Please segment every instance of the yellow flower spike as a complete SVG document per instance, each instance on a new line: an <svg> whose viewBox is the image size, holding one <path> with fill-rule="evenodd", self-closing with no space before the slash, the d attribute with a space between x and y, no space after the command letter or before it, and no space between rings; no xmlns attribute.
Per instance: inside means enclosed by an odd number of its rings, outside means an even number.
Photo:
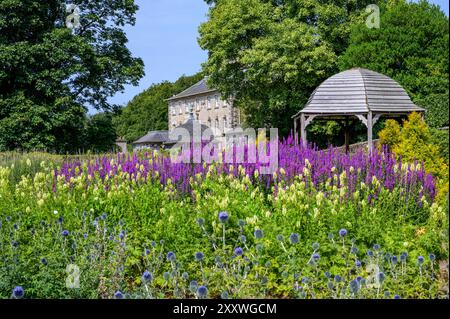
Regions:
<svg viewBox="0 0 450 319"><path fill-rule="evenodd" d="M282 168L281 167L279 171L280 173L280 174L284 176L285 174L286 176L286 173L284 169Z"/></svg>

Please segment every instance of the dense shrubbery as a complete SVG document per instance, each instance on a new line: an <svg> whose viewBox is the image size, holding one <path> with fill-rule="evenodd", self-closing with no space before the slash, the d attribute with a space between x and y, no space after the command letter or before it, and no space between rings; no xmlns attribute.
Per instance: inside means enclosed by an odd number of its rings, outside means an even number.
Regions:
<svg viewBox="0 0 450 319"><path fill-rule="evenodd" d="M319 152L294 146L289 141L280 144L280 168L274 175L260 175L257 164L230 165L172 164L167 157L151 153L141 158L118 156L39 163L39 169L31 160L23 162L34 171L21 170L25 175L19 180L11 177L16 167L0 167L0 247L2 251L0 263L0 297L9 298L15 286L24 287L25 297L118 298L206 297L375 298L436 298L449 294L439 290L445 284L440 277L438 262L448 258L448 217L445 204L435 202L434 179L425 173L418 163L401 163L386 152L369 156L362 153L350 157L331 150ZM80 272L80 289L66 289L66 280L73 274L69 264L78 265Z"/></svg>
<svg viewBox="0 0 450 319"><path fill-rule="evenodd" d="M386 145L396 154L406 162L410 162L416 160L423 161L426 170L439 178L438 188L442 197L448 194L448 154L444 155L447 150L448 153L448 131L443 134L447 134L446 139L440 134L430 129L422 119L421 115L412 112L404 123L402 127L394 120L387 120L385 127L380 133L381 144Z"/></svg>

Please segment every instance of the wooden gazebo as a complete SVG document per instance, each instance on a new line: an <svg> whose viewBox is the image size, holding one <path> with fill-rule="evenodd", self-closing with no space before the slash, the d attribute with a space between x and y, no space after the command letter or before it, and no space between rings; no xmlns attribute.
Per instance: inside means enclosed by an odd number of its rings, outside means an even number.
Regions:
<svg viewBox="0 0 450 319"><path fill-rule="evenodd" d="M318 118L325 120L335 120L343 123L345 130L345 145L348 152L350 135L350 119L359 119L367 126L368 146L369 153L373 148L373 127L381 116L392 118L402 116L414 112L424 113L424 109L414 104L404 89L395 81L389 77L373 71L361 68L355 68L335 75L327 79L314 91L306 105L302 110L293 116L294 123L295 140L298 144L298 128L300 128L300 134L303 145L307 143L306 129L313 119Z"/></svg>

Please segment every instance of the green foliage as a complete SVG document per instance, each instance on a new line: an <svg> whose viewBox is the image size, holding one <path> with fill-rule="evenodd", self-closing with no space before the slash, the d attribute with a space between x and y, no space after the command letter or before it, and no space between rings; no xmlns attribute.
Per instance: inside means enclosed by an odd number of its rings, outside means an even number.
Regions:
<svg viewBox="0 0 450 319"><path fill-rule="evenodd" d="M181 92L202 79L202 73L191 76L182 76L176 82L172 83L166 81L159 84L154 85L135 97L129 102L127 106L120 111L118 116L114 117L113 121L119 136L123 137L129 142L133 142L151 130L168 130L168 102L165 100L172 96Z"/></svg>
<svg viewBox="0 0 450 319"><path fill-rule="evenodd" d="M420 106L421 106L427 110L425 117L426 121L430 127L435 128L449 127L449 95L448 91L444 94L431 94L423 98L419 98L415 100L415 103Z"/></svg>
<svg viewBox="0 0 450 319"><path fill-rule="evenodd" d="M89 150L94 151L98 153L107 152L113 150L117 136L116 131L113 125L113 114L109 113L99 113L89 117L86 130L86 142Z"/></svg>
<svg viewBox="0 0 450 319"><path fill-rule="evenodd" d="M43 1L31 0L12 0L1 2L0 7L0 103L0 150L8 150L20 148L25 150L42 149L61 151L72 151L84 144L80 138L84 125L84 119L87 105L100 109L111 109L107 99L124 88L126 84L136 84L143 73L143 64L141 60L133 57L126 46L127 39L122 27L128 24L134 24L134 17L137 7L132 0L121 1L79 0L71 1L80 7L80 26L73 30L66 27L66 1L60 0Z"/></svg>
<svg viewBox="0 0 450 319"><path fill-rule="evenodd" d="M215 87L225 96L235 96L237 104L246 115L247 124L254 127L278 127L283 135L287 135L292 124L290 116L296 113L306 102L315 87L337 70L337 58L346 48L351 25L370 1L302 1L298 0L286 2L255 0L216 1L210 9L208 21L200 26L200 35L199 42L202 48L209 51L209 59L204 65L204 70L208 74L211 85Z"/></svg>
<svg viewBox="0 0 450 319"><path fill-rule="evenodd" d="M433 127L448 125L448 101L449 21L445 13L436 6L422 0L418 2L399 0L395 0L381 6L381 19L380 28L369 29L363 24L355 24L351 31L350 43L344 54L339 57L339 66L341 70L357 67L364 67L381 73L391 77L400 83L410 95L415 103L420 105L428 110L426 117L428 123Z"/></svg>

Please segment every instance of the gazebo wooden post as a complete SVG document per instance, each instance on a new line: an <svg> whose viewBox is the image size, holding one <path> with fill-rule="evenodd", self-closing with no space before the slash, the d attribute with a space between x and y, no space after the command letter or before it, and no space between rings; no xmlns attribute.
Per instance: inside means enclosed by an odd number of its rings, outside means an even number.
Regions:
<svg viewBox="0 0 450 319"><path fill-rule="evenodd" d="M373 122L372 111L369 111L367 116L367 120L368 138L368 151L370 154L373 150Z"/></svg>
<svg viewBox="0 0 450 319"><path fill-rule="evenodd" d="M298 119L296 116L294 119L294 136L295 144L298 145L298 136L297 123Z"/></svg>
<svg viewBox="0 0 450 319"><path fill-rule="evenodd" d="M349 150L350 140L349 123L348 116L345 117L344 128L344 132L345 144L345 148L346 154L348 154L350 149Z"/></svg>
<svg viewBox="0 0 450 319"><path fill-rule="evenodd" d="M305 147L307 144L306 128L305 119L305 114L302 113L300 117L300 122L301 134L301 138L303 147Z"/></svg>

